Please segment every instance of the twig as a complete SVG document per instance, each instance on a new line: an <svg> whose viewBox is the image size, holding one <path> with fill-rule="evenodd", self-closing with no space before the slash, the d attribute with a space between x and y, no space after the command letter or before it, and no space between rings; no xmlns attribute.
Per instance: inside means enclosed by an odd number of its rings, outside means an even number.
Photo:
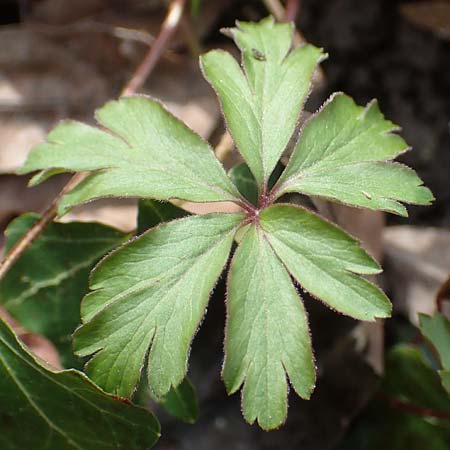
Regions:
<svg viewBox="0 0 450 450"><path fill-rule="evenodd" d="M286 8L285 13L285 20L288 22L295 21L298 15L300 8L301 4L301 0L287 0Z"/></svg>
<svg viewBox="0 0 450 450"><path fill-rule="evenodd" d="M285 11L283 6L279 0L264 0L264 3L266 7L269 11L274 16L276 20L281 22L285 21Z"/></svg>
<svg viewBox="0 0 450 450"><path fill-rule="evenodd" d="M167 43L173 34L179 23L184 9L185 0L173 0L169 7L168 13L162 25L160 33L141 64L138 67L129 82L124 89L122 95L130 95L140 88L151 72L162 53ZM58 204L62 197L82 181L86 175L85 173L76 173L70 180L56 197L50 205L44 212L41 217L13 247L0 264L0 281L24 252L55 218L57 214Z"/></svg>
<svg viewBox="0 0 450 450"><path fill-rule="evenodd" d="M199 40L197 34L195 29L194 31L193 25L190 19L185 15L181 20L180 27L183 37L190 52L194 60L198 60L198 58L202 51L202 47Z"/></svg>
<svg viewBox="0 0 450 450"><path fill-rule="evenodd" d="M76 33L84 33L107 34L119 39L130 40L140 42L146 45L150 45L154 42L155 37L147 31L139 29L134 29L123 26L117 26L93 20L83 20L64 25L52 25L41 23L34 23L21 25L21 30L57 37L66 37ZM5 29L15 30L16 26L5 27Z"/></svg>
<svg viewBox="0 0 450 450"><path fill-rule="evenodd" d="M291 21L291 18L288 19L287 12L279 0L264 0L264 3L269 12L274 16L276 20L280 22L284 22ZM293 40L296 47L300 45L306 43L306 41L302 34L296 29L295 30Z"/></svg>
<svg viewBox="0 0 450 450"><path fill-rule="evenodd" d="M446 281L442 284L436 296L436 300L435 301L437 310L442 313L443 309L443 304L445 300L449 301L450 299L450 276L449 276Z"/></svg>
<svg viewBox="0 0 450 450"><path fill-rule="evenodd" d="M234 142L229 132L225 131L216 147L214 151L217 158L217 159L223 163L226 159L233 149L234 145Z"/></svg>
<svg viewBox="0 0 450 450"><path fill-rule="evenodd" d="M149 51L142 62L136 70L128 83L124 88L121 95L124 96L130 95L136 92L143 84L151 72L162 53L166 45L179 25L183 12L186 0L174 0L170 5L167 15L163 23L159 34Z"/></svg>
<svg viewBox="0 0 450 450"><path fill-rule="evenodd" d="M14 246L9 253L8 253L0 264L0 281L24 252L43 231L56 216L59 202L64 195L75 187L85 177L85 173L81 172L73 176L60 192L50 205L44 212L41 217Z"/></svg>
<svg viewBox="0 0 450 450"><path fill-rule="evenodd" d="M379 393L378 397L387 403L391 407L398 410L418 416L423 417L432 417L446 419L450 419L450 411L435 410L431 408L424 407L405 402L396 398L390 396L383 393Z"/></svg>

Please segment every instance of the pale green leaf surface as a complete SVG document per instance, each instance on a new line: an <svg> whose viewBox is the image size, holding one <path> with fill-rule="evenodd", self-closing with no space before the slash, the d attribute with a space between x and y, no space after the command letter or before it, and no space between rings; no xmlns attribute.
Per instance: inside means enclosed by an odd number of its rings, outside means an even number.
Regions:
<svg viewBox="0 0 450 450"><path fill-rule="evenodd" d="M340 93L334 95L317 114L307 121L285 171L281 177L276 188L278 197L287 192L299 192L310 195L323 197L350 205L373 209L384 210L402 215L407 215L406 209L400 202L416 204L429 204L433 199L431 192L424 186L415 172L404 166L387 162L409 149L402 137L391 133L399 128L383 117L376 102L370 103L366 108L357 106L351 98Z"/></svg>
<svg viewBox="0 0 450 450"><path fill-rule="evenodd" d="M29 331L44 335L53 342L60 354L62 364L66 367L74 367L80 363L73 357L71 335L80 322L80 301L87 292L89 273L97 261L105 254L125 241L127 236L122 232L98 223L51 223L23 254L0 283L0 304ZM35 214L26 214L15 219L5 231L7 253L12 247L32 226L40 217Z"/></svg>
<svg viewBox="0 0 450 450"><path fill-rule="evenodd" d="M130 197L146 197L163 200L175 198L200 202L234 200L239 194L207 143L166 110L159 102L142 96L135 96L109 102L96 112L96 117L100 125L106 128L109 132L73 121L62 122L48 136L48 141L33 150L19 173L26 173L38 170L61 169L74 172L89 171L94 172L62 199L59 210L61 214L74 205L107 196Z"/></svg>
<svg viewBox="0 0 450 450"><path fill-rule="evenodd" d="M148 377L150 386L157 396L162 396L182 381L186 373L189 348L193 336L204 314L209 296L227 260L236 229L244 216L240 214L213 214L201 216L195 216L173 221L152 229L112 254L94 270L91 280L91 292L82 302L82 318L84 325L75 333L75 350L81 357L96 353L87 365L87 373L105 390L127 397L131 395L139 379L144 361L148 353Z"/></svg>
<svg viewBox="0 0 450 450"><path fill-rule="evenodd" d="M223 377L229 393L235 392L244 384L242 395L243 415L251 424L256 420L263 429L272 429L281 425L285 420L287 411L287 375L296 392L303 398L308 398L314 386L315 376L311 345L306 314L301 300L288 273L273 251L262 230L252 226L243 237L233 259L229 275L227 301L227 321Z"/></svg>
<svg viewBox="0 0 450 450"><path fill-rule="evenodd" d="M220 100L227 124L237 146L255 177L260 187L267 182L281 155L285 149L295 129L303 105L310 89L313 70L325 56L319 48L308 45L291 50L293 28L291 24L276 24L270 16L258 23L237 22L237 27L227 30L242 52L243 70L230 53L219 50L213 50L202 56L201 63L205 76L216 91Z"/></svg>
<svg viewBox="0 0 450 450"><path fill-rule="evenodd" d="M450 322L442 313L436 313L433 317L423 314L419 314L420 328L423 335L431 342L438 352L443 369L450 370Z"/></svg>
<svg viewBox="0 0 450 450"><path fill-rule="evenodd" d="M311 294L326 303L329 307L354 318L364 320L373 320L378 317L389 317L391 310L391 305L388 299L380 289L359 275L377 274L381 271L379 266L360 246L359 242L340 229L311 212L299 207L287 205L275 205L262 211L260 215L260 221L270 243L281 260L294 278Z"/></svg>
<svg viewBox="0 0 450 450"><path fill-rule="evenodd" d="M150 412L108 395L95 386L80 372L73 370L55 372L45 367L32 356L17 339L11 330L0 318L0 449L5 450L27 449L32 450L149 450L159 437L159 424Z"/></svg>

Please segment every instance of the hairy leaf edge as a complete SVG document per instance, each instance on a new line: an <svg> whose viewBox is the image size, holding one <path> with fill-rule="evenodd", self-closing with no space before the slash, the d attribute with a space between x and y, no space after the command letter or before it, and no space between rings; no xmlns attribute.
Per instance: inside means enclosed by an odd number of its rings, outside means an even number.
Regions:
<svg viewBox="0 0 450 450"><path fill-rule="evenodd" d="M83 304L89 295L97 291L92 283L97 269L113 255L120 250L145 235L160 228L169 223L192 219L191 215L166 222L162 222L140 234L132 237L128 240L104 256L96 265L92 270L89 279L89 288L91 292L87 293L81 302L81 311L83 311ZM87 316L81 315L81 323L74 331L72 335L72 342L74 343L78 331L86 324L92 321L96 316L100 314L114 302L109 301L93 314ZM172 388L176 388L180 385L187 373L192 343L202 324L205 319L207 312L206 307L204 313L197 326L196 330L191 339L189 351L187 357L187 362L183 378L181 378L177 384L171 384L166 393ZM103 350L103 347L94 352L83 352L75 349L75 344L73 344L74 350L74 354L81 357L90 357L85 366L85 370L88 370L89 365L96 354ZM153 336L141 365L139 380L145 373L149 356L152 349ZM225 268L228 264L230 258L231 248L230 252L225 262L221 273L217 279L209 294L208 303L216 286L223 274ZM243 216L241 221L232 229L227 233L227 237L231 234L235 235L245 222L245 216L241 214ZM210 213L209 215L239 215L239 213ZM138 385L137 383L130 395L131 398L136 391ZM152 391L154 395L158 397L158 395Z"/></svg>
<svg viewBox="0 0 450 450"><path fill-rule="evenodd" d="M425 186L423 181L411 167L394 160L399 156L409 151L413 148L405 142L405 148L397 153L391 158L383 160L359 162L345 164L346 166L365 163L389 163L400 166L407 170L414 172L420 182L417 188L424 188L430 196L428 203L420 203L404 202L413 205L430 205L435 198L430 190ZM337 97L344 96L350 100L355 106L360 107L352 97L341 91L338 91L331 94L325 102L309 117L305 120L300 129L295 143L294 148L298 145L302 137L305 127L314 119ZM289 189L289 186L292 182L294 175L285 180L282 173L278 181L272 190L275 195L274 200L289 192L302 192L296 189ZM388 135L399 136L403 139L400 135L396 133L402 130L400 126L387 119L380 110L384 119L392 123L392 127L389 131L385 131L382 135ZM322 198L337 204L342 204L360 209L372 209L368 207L362 207L348 204L330 197L306 194L312 197ZM378 105L377 99L373 99L364 106L359 118L363 119L374 105ZM381 209L384 211L408 217L408 214L403 204L396 200L391 198L385 199L393 201L403 208L404 214L392 209ZM292 152L285 169L288 167L294 152Z"/></svg>
<svg viewBox="0 0 450 450"><path fill-rule="evenodd" d="M382 294L387 300L391 309L388 314L384 316L377 316L372 320L355 318L341 312L332 307L322 299L303 287L302 283L298 280L295 277L287 268L288 272L302 290L307 292L313 298L319 301L328 309L343 316L349 317L355 320L366 322L375 322L376 320L390 317L392 313L392 303L378 285L368 280L365 276L370 275L376 275L382 273L383 269L375 258L371 255L369 251L362 247L361 240L355 237L346 231L341 227L313 211L307 208L301 206L288 203L277 203L271 206L284 206L293 207L305 211L314 215L347 235L358 244L361 249L366 253L369 258L375 262L378 268L375 270L365 273L356 273L346 268L344 270L351 274L358 276L382 293ZM278 258L279 258L278 254L274 251Z"/></svg>
<svg viewBox="0 0 450 450"><path fill-rule="evenodd" d="M252 426L256 421L261 428L266 431L276 430L283 426L287 419L287 414L289 407L289 395L291 387L298 396L305 400L309 400L316 387L317 375L317 370L316 359L312 342L312 336L309 321L309 316L298 288L296 287L296 283L298 284L273 248L259 222L257 225L247 224L244 234L240 238L240 242L249 231L251 226L255 226L258 231L262 232L264 238L278 261L285 270L291 279L293 287L297 293L298 299L305 314L309 339L309 347L311 348L312 364L314 368L314 383L308 395L306 396L299 393L291 382L284 361L281 361L287 386L286 395L286 407L284 420L275 427L265 427L260 423L258 415L252 422L244 412L244 397L243 392L244 386L247 380L247 374L243 377L241 382L237 385L229 387L224 378L224 368L226 356L226 344L228 340L228 323L229 319L228 308L228 298L231 268L234 263L236 253L236 249L229 263L226 281L226 292L225 299L226 313L224 342L223 349L224 357L221 370L221 377L226 389L227 395L230 396L241 390L240 395L240 406L243 417ZM251 365L250 361L247 366L246 374L248 369Z"/></svg>
<svg viewBox="0 0 450 450"><path fill-rule="evenodd" d="M203 60L203 56L212 51L214 51L229 55L237 62L245 78L249 91L254 95L253 91L248 84L248 75L244 65L244 49L239 45L234 36L234 28L230 27L220 28L220 32L233 40L242 55L238 61L230 52L222 49L212 49L199 57L199 65L203 77L208 83L216 95L220 107L221 113L225 127L228 132L233 139L235 145L240 155L243 156L234 139L233 134L227 120L219 93L207 76L204 67ZM294 127L291 134L291 137L287 144L288 147L295 134L301 119L304 107L313 90L313 82L314 76L318 69L320 63L328 58L328 53L323 53L323 48L316 47L322 54L316 64L316 66L311 75L308 91L300 105L299 113ZM292 41L295 29L294 23L290 21L291 33L291 45L282 62L282 63L291 55L294 50L311 45L306 43L295 48ZM260 194L263 188L258 181L258 180L249 165L250 170L254 177ZM275 166L271 173L267 173L267 179L263 180L263 184L267 184L270 177L275 169ZM244 21L235 20L236 28L240 29L240 23ZM265 20L270 18L272 23L276 23L272 15L269 15ZM263 172L265 172L264 167L264 161L262 161Z"/></svg>

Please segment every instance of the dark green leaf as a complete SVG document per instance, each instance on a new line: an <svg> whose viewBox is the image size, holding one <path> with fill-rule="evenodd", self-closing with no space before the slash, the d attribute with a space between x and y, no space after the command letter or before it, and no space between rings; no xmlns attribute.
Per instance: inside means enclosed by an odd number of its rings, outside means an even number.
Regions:
<svg viewBox="0 0 450 450"><path fill-rule="evenodd" d="M391 396L416 405L437 410L450 412L450 398L442 387L438 374L431 367L425 359L420 350L411 346L403 345L398 345L389 352L386 361L386 373L382 384L383 390Z"/></svg>
<svg viewBox="0 0 450 450"><path fill-rule="evenodd" d="M80 301L88 290L88 282L89 272L101 257L127 239L125 233L97 223L73 223L51 223L16 263L0 284L0 304L28 330L45 336L52 341L60 353L62 364L66 367L79 366L79 361L73 356L71 335L80 322ZM6 231L6 252L32 227L39 217L34 214L26 214L12 221Z"/></svg>
<svg viewBox="0 0 450 450"><path fill-rule="evenodd" d="M81 373L74 370L55 372L44 367L20 344L12 331L4 322L0 319L0 449L5 450L27 449L32 450L147 450L155 443L159 436L159 424L150 412L104 393L93 384Z"/></svg>
<svg viewBox="0 0 450 450"><path fill-rule="evenodd" d="M443 314L437 313L432 317L423 314L419 314L420 326L422 333L434 346L439 356L443 369L438 372L441 378L443 387L450 393L450 322Z"/></svg>
<svg viewBox="0 0 450 450"><path fill-rule="evenodd" d="M246 163L242 163L234 166L228 173L231 179L242 195L251 203L256 206L258 203L258 186L254 177ZM268 187L269 191L274 185L283 171L283 166L279 162L275 168L269 179Z"/></svg>
<svg viewBox="0 0 450 450"><path fill-rule="evenodd" d="M423 314L419 314L420 328L422 333L435 347L439 355L443 369L450 370L450 322L443 314L437 313L432 317Z"/></svg>
<svg viewBox="0 0 450 450"><path fill-rule="evenodd" d="M184 217L190 214L188 212L168 202L164 202L152 200L140 200L138 207L138 217L137 221L138 225L137 231L139 235L147 230L156 226L161 223Z"/></svg>
<svg viewBox="0 0 450 450"><path fill-rule="evenodd" d="M198 419L199 409L196 392L194 387L187 376L181 384L176 387L172 387L171 389L163 398L159 399L159 403L173 416L187 423L193 423Z"/></svg>

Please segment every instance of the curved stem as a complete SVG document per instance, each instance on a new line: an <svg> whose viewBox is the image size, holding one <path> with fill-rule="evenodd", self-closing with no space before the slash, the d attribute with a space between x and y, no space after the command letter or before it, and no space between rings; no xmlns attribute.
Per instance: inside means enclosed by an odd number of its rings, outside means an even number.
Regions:
<svg viewBox="0 0 450 450"><path fill-rule="evenodd" d="M44 212L39 219L13 247L0 264L0 281L24 252L44 230L48 225L56 216L59 202L63 196L71 190L84 179L85 173L81 172L73 176L70 180L63 188Z"/></svg>
<svg viewBox="0 0 450 450"><path fill-rule="evenodd" d="M143 84L154 68L168 42L171 38L178 27L182 16L186 0L175 0L170 4L168 12L165 18L158 36L151 47L149 51L127 84L123 89L121 95L125 96L134 94Z"/></svg>
<svg viewBox="0 0 450 450"><path fill-rule="evenodd" d="M392 397L383 393L379 393L378 397L387 403L391 407L395 409L403 411L411 414L423 417L432 417L446 419L450 419L450 411L433 410L435 409L420 406L405 402L394 397Z"/></svg>
<svg viewBox="0 0 450 450"><path fill-rule="evenodd" d="M257 210L257 208L252 204L245 199L243 198L233 202L236 204L246 211L247 213L254 214Z"/></svg>
<svg viewBox="0 0 450 450"><path fill-rule="evenodd" d="M443 304L445 300L449 301L450 299L450 276L449 276L446 281L442 284L436 296L436 297L435 301L437 310L442 313L443 309Z"/></svg>
<svg viewBox="0 0 450 450"><path fill-rule="evenodd" d="M300 8L301 0L288 0L286 5L285 12L285 20L288 22L295 21L298 15Z"/></svg>

